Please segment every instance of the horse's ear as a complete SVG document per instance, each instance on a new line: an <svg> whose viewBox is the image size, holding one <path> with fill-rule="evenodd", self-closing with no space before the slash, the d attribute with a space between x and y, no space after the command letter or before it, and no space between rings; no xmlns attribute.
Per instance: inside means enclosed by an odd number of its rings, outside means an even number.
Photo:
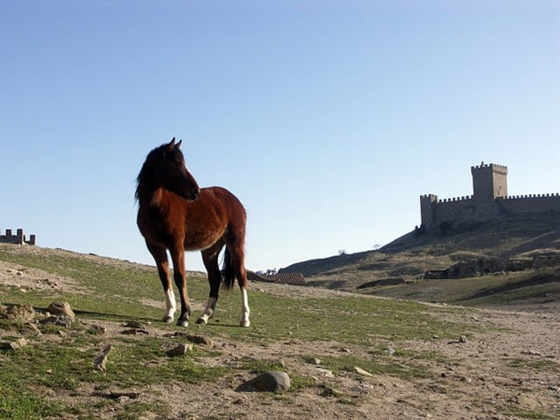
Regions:
<svg viewBox="0 0 560 420"><path fill-rule="evenodd" d="M175 147L175 137L173 137L171 141L168 145L168 147L169 151L173 151L173 150Z"/></svg>
<svg viewBox="0 0 560 420"><path fill-rule="evenodd" d="M178 149L180 148L178 147L180 147L182 143L182 139L181 138L177 144L176 142L175 148Z"/></svg>

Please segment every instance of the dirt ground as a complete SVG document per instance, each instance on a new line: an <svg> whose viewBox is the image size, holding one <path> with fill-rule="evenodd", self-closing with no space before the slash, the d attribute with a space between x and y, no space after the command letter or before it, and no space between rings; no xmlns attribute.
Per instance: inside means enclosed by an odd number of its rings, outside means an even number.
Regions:
<svg viewBox="0 0 560 420"><path fill-rule="evenodd" d="M464 322L490 328L495 332L475 333L465 341L434 338L400 343L395 350L436 352L444 357L420 358L412 362L426 366L432 376L407 380L387 375L368 376L351 372L333 375L320 365L301 361L301 354L314 354L317 359L327 356L340 355L342 351L364 358L376 357L363 347L331 342L312 342L291 340L262 347L240 341L232 342L215 338L215 347L222 355L208 359L208 363L239 367L243 357L267 360L276 359L284 364L288 373L313 379L317 385L300 391L281 394L269 394L235 391L239 385L253 376L249 372L208 384L189 385L181 382L153 385L148 389L138 389L141 395L136 399L120 398L122 407L139 403L151 404L162 400L171 407L170 414L151 413L141 419L300 419L305 418L342 419L474 419L495 420L537 418L560 418L560 316L559 312L539 313L474 309L467 314L445 315L447 320ZM0 284L39 289L64 289L77 286L72 279L54 276L40 271L0 262ZM93 403L96 397L93 389L83 388L69 396L59 395L55 398L79 398ZM289 286L255 283L251 285L273 294L283 294L289 290ZM298 288L298 293L326 297L344 293L330 290ZM123 327L113 323L99 322L108 329L107 335L119 334ZM116 412L104 411L95 414L100 419L114 418ZM151 335L164 335L155 324L146 327ZM398 362L407 365L407 356L398 356Z"/></svg>

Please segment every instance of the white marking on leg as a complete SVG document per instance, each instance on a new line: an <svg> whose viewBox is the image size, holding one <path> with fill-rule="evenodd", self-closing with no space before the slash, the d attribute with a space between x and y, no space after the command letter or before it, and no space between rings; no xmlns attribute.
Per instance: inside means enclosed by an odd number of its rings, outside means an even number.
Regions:
<svg viewBox="0 0 560 420"><path fill-rule="evenodd" d="M173 320L174 314L176 310L176 302L174 292L172 287L165 292L166 302L166 312L164 317L164 321L169 322Z"/></svg>
<svg viewBox="0 0 560 420"><path fill-rule="evenodd" d="M207 324L208 321L213 315L217 300L216 298L210 297L207 302L207 304L202 315L201 315L197 321L198 324Z"/></svg>
<svg viewBox="0 0 560 420"><path fill-rule="evenodd" d="M242 316L240 322L240 326L245 327L249 327L250 325L249 314L250 316L250 310L248 300L248 295L247 291L244 287L242 290L241 288L242 298Z"/></svg>

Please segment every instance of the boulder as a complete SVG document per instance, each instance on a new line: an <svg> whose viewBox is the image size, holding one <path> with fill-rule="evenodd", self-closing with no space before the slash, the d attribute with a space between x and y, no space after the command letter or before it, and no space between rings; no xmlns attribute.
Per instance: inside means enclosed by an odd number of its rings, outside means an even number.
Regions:
<svg viewBox="0 0 560 420"><path fill-rule="evenodd" d="M288 391L291 385L290 377L285 372L277 371L272 371L261 374L254 378L244 383L237 388L237 391L254 392L279 392Z"/></svg>
<svg viewBox="0 0 560 420"><path fill-rule="evenodd" d="M73 319L75 318L75 314L68 302L63 301L61 302L55 302L51 303L47 309L47 311L53 315L55 315L67 317Z"/></svg>

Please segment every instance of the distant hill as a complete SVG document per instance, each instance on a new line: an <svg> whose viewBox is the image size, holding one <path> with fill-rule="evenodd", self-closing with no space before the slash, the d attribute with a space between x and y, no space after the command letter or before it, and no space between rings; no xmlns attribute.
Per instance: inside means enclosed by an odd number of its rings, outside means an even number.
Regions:
<svg viewBox="0 0 560 420"><path fill-rule="evenodd" d="M460 261L471 260L482 257L497 257L507 259L527 259L541 253L560 253L560 213L551 212L536 214L511 214L486 222L471 222L459 224L446 223L427 232L413 231L399 238L378 250L362 252L300 262L280 270L280 273L303 273L309 285L354 291L365 283L380 279L399 278L405 280L421 279L427 270L444 270Z"/></svg>

